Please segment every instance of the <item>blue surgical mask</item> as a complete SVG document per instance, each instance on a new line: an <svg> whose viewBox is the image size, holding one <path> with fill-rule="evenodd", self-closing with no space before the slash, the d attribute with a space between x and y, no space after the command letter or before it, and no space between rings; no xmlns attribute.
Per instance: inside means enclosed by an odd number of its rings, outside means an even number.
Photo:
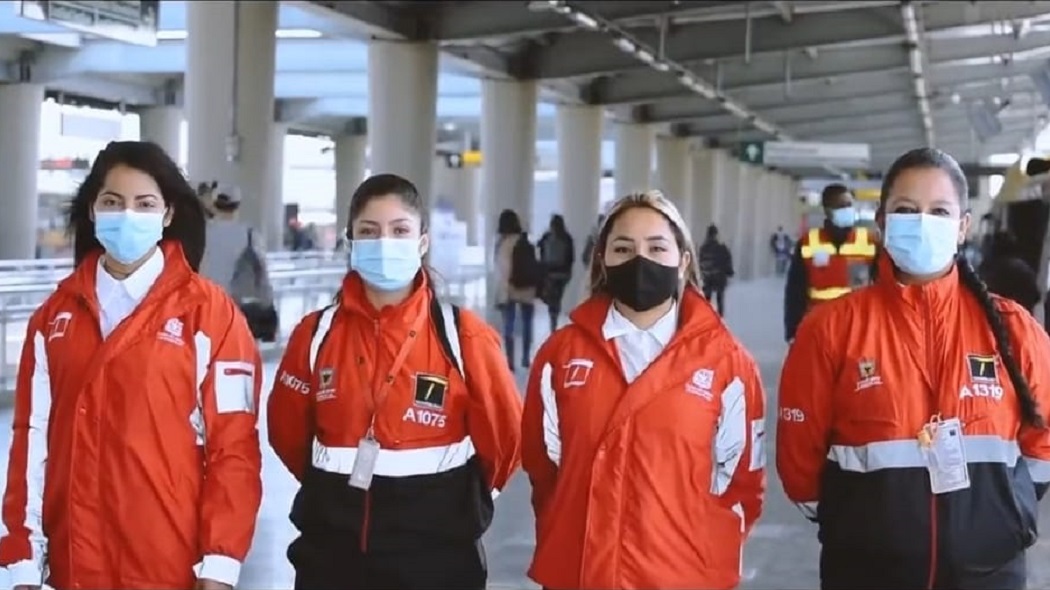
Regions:
<svg viewBox="0 0 1050 590"><path fill-rule="evenodd" d="M923 214L886 214L884 245L890 257L899 269L909 274L920 276L933 274L943 270L951 264L958 251L959 219Z"/></svg>
<svg viewBox="0 0 1050 590"><path fill-rule="evenodd" d="M421 258L418 239L379 238L377 239L353 240L351 246L350 264L352 269L360 274L365 283L379 291L397 291L410 285L421 268Z"/></svg>
<svg viewBox="0 0 1050 590"><path fill-rule="evenodd" d="M164 215L160 213L150 213L126 210L118 212L95 212L95 235L109 256L123 264L131 264L143 258L162 238L164 227Z"/></svg>
<svg viewBox="0 0 1050 590"><path fill-rule="evenodd" d="M831 210L831 221L834 226L841 228L850 228L854 226L856 221L856 210L852 207L845 207Z"/></svg>

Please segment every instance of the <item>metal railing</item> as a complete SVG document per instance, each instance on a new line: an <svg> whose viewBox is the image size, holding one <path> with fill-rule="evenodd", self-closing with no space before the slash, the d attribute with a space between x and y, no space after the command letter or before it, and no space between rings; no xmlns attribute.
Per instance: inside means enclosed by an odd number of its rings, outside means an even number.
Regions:
<svg viewBox="0 0 1050 590"><path fill-rule="evenodd" d="M329 304L340 287L346 272L346 253L308 252L304 253L271 253L267 257L275 304L281 319L277 342L260 344L260 349L264 351L280 350L299 319L311 311ZM29 318L56 288L59 281L72 271L72 260L53 259L28 261L0 261L0 391L13 389L17 371L17 365ZM442 273L434 282L439 295L462 306L476 308L485 302L485 281L487 270L483 265L473 264L459 268L455 273ZM25 273L32 268L40 273L30 280Z"/></svg>

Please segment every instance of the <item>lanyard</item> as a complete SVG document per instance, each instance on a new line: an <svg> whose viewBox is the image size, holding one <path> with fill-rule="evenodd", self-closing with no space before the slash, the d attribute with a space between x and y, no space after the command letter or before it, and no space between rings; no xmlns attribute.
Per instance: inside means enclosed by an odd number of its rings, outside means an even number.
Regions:
<svg viewBox="0 0 1050 590"><path fill-rule="evenodd" d="M406 339L402 344L380 387L369 396L372 403L369 409L371 416L369 426L366 437L371 440L375 440L374 431L376 416L386 399L395 379L396 375L407 358L428 314L427 310L423 310L418 315L413 323ZM366 390L372 390L371 384L367 383L366 376Z"/></svg>

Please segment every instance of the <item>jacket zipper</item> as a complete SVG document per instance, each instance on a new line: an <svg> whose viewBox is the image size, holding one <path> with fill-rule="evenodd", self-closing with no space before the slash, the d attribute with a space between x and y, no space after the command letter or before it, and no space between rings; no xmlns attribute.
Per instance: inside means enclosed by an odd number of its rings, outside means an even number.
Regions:
<svg viewBox="0 0 1050 590"><path fill-rule="evenodd" d="M364 513L359 545L361 554L367 553L368 549L368 537L370 525L371 497L370 489L365 491L364 509Z"/></svg>
<svg viewBox="0 0 1050 590"><path fill-rule="evenodd" d="M928 590L933 590L936 579L938 556L938 515L936 494L931 489L930 500L930 516L931 520L930 541L930 549L931 553L930 564L927 586ZM924 292L923 297L925 327L924 325L927 365L931 371L929 378L931 382L936 382L936 378L933 372L938 371L939 363L933 363L932 352L933 348L931 340L932 327L930 320L930 306L928 297ZM935 392L933 402L933 412L936 412L939 405L938 396Z"/></svg>
<svg viewBox="0 0 1050 590"><path fill-rule="evenodd" d="M933 590L936 578L938 555L938 537L937 514L937 500L936 495L931 492L930 503L931 525L931 551L930 566L927 587L928 590Z"/></svg>

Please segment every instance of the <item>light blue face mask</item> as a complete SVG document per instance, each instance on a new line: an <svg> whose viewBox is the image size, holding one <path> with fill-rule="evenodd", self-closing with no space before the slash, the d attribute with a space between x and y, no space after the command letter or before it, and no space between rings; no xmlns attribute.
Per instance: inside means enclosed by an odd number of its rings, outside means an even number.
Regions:
<svg viewBox="0 0 1050 590"><path fill-rule="evenodd" d="M886 214L884 244L890 257L899 269L909 274L919 276L930 275L944 270L951 264L958 250L959 219L923 214Z"/></svg>
<svg viewBox="0 0 1050 590"><path fill-rule="evenodd" d="M831 210L831 221L834 226L841 228L850 228L854 226L856 222L856 210L853 206Z"/></svg>
<svg viewBox="0 0 1050 590"><path fill-rule="evenodd" d="M95 235L109 256L123 264L131 264L142 259L162 238L164 227L164 214L125 210L118 212L95 212Z"/></svg>
<svg viewBox="0 0 1050 590"><path fill-rule="evenodd" d="M421 268L421 258L418 239L380 238L379 239L353 240L351 246L350 264L352 269L360 274L365 283L379 291L397 291L410 285Z"/></svg>

